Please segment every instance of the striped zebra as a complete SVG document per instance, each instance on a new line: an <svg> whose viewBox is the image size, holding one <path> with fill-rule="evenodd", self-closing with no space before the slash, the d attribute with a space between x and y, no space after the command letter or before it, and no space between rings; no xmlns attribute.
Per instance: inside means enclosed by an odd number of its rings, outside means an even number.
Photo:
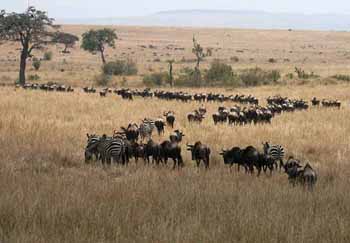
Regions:
<svg viewBox="0 0 350 243"><path fill-rule="evenodd" d="M87 144L87 145L85 149L85 162L88 162L93 159L93 156L94 154L97 161L99 158L99 152L97 148L98 145L100 141L101 137L97 135L93 134L87 134L87 139L88 137Z"/></svg>
<svg viewBox="0 0 350 243"><path fill-rule="evenodd" d="M97 147L97 148L99 152L102 163L103 165L106 161L109 164L111 164L112 158L115 163L119 163L122 162L122 164L126 164L126 156L127 156L126 152L126 148L124 140L120 138L114 138L108 137L105 135L103 135Z"/></svg>
<svg viewBox="0 0 350 243"><path fill-rule="evenodd" d="M277 163L279 160L279 169L281 170L284 165L283 160L285 154L283 146L279 145L271 145L267 142L266 141L263 145L264 154L273 160L277 170L278 165Z"/></svg>
<svg viewBox="0 0 350 243"><path fill-rule="evenodd" d="M153 131L155 128L155 121L154 121L150 119L144 119L141 124L140 123L139 130L140 136L142 140L146 138L151 138Z"/></svg>

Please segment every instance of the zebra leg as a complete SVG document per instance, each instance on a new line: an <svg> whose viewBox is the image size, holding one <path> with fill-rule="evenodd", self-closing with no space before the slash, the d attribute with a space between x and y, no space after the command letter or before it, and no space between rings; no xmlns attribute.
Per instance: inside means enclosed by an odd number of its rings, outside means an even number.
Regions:
<svg viewBox="0 0 350 243"><path fill-rule="evenodd" d="M279 167L280 171L281 171L284 166L283 160L281 158L280 160L280 169Z"/></svg>

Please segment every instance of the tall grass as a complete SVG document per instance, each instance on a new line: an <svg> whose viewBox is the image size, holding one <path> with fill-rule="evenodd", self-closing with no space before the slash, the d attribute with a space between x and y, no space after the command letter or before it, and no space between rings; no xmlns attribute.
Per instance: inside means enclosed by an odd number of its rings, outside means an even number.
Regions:
<svg viewBox="0 0 350 243"><path fill-rule="evenodd" d="M137 98L132 103L113 96L102 99L97 94L89 95L78 92L71 94L16 90L3 87L0 91L0 146L1 150L0 171L0 242L350 242L350 224L349 165L350 147L348 142L350 131L348 123L350 115L348 106L339 110L313 108L308 111L282 115L274 119L271 125L232 127L225 125L214 126L209 115L201 125L187 123L185 114L200 106L194 103L185 104L171 101L147 100ZM145 117L157 117L170 108L176 112L176 127L184 131L183 152L186 165L184 169L172 171L170 167L159 167L130 164L127 168L115 166L106 169L97 164L86 165L83 160L83 151L86 140L86 133L111 133L115 129L132 121L138 122ZM221 148L251 145L261 148L261 142L267 140L285 145L288 153L311 163L319 173L319 181L314 191L310 192L288 184L286 175L275 171L273 175L252 176L226 168L218 154ZM309 99L314 96L338 98L344 101L350 99L349 86L338 85L325 87L266 87L238 90L234 92L252 93L260 98L278 94ZM184 145L198 140L209 145L212 150L210 170L196 169ZM210 115L220 104L205 104ZM154 136L156 140L165 140L171 131L167 129L165 137Z"/></svg>

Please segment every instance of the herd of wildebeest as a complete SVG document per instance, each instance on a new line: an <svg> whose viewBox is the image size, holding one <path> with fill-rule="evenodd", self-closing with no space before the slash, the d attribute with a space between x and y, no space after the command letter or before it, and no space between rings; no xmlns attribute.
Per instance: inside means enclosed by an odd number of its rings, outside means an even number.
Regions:
<svg viewBox="0 0 350 243"><path fill-rule="evenodd" d="M111 136L105 135L87 134L87 143L85 149L85 161L88 163L94 159L108 165L113 161L126 166L133 157L137 164L139 159L143 160L145 164L167 165L168 159L173 159L173 169L184 167L181 146L182 139L185 135L181 130L175 130L168 139L158 144L152 137L153 131L157 131L159 136L163 136L166 125L174 130L176 117L174 111L166 111L157 119L144 118L140 124L132 123L115 131ZM215 93L203 93L191 94L180 91L170 91L145 89L141 90L121 89L115 89L105 88L99 91L92 87L83 87L83 93L98 93L102 98L112 93L119 95L123 99L132 101L134 97L151 98L156 98L164 100L173 100L183 102L198 102L202 105L197 109L187 114L187 121L201 123L206 116L207 111L204 102L232 102L237 103L230 107L219 106L217 111L211 116L215 125L226 123L233 125L240 125L264 123L269 124L275 116L283 113L309 109L309 103L302 99L291 99L279 96L267 97L265 106L259 105L259 100L251 95L227 95ZM261 151L253 146L248 146L244 148L235 147L219 152L225 164L231 167L236 164L238 171L243 167L246 173L253 173L256 168L258 177L262 171L272 174L273 170L284 170L292 184L300 183L309 187L313 186L317 180L317 174L308 162L303 167L301 161L291 156L284 162L285 151L283 145L271 144L264 142ZM186 144L186 148L191 154L192 159L199 168L201 161L208 170L212 152L209 146L199 141L192 144ZM74 92L74 88L56 84L25 84L24 89L65 92ZM332 107L341 108L341 102L337 100L318 99L314 97L311 101L312 106Z"/></svg>

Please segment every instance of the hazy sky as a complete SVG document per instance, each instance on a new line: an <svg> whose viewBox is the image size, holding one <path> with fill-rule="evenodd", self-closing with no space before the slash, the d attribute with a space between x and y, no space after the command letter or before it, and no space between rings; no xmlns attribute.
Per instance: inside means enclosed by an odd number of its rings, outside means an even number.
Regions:
<svg viewBox="0 0 350 243"><path fill-rule="evenodd" d="M110 17L133 16L139 16L151 14L159 11L170 10L195 9L208 9L231 10L262 10L272 12L285 12L308 13L350 13L350 0L177 0L173 1L165 0L29 0L30 4L49 12L50 17L58 18L87 17ZM1 0L0 8L9 11L23 11L28 4L28 0Z"/></svg>

